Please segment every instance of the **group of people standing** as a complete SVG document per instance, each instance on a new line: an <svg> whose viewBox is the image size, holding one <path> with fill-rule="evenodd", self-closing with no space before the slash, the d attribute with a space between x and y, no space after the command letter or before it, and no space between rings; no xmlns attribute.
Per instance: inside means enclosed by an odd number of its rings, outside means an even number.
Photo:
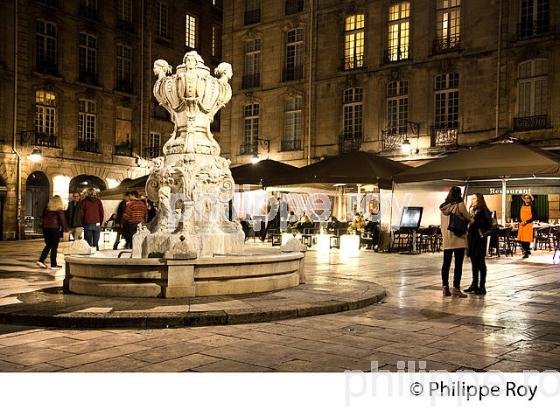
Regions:
<svg viewBox="0 0 560 410"><path fill-rule="evenodd" d="M440 206L443 255L442 275L443 295L465 298L467 293L482 295L487 293L486 288L487 268L486 264L487 238L493 226L492 215L482 194L475 193L471 197L470 210L467 210L460 187L454 186L450 190L446 199ZM523 258L528 258L530 254L530 244L533 240L533 228L532 223L537 217L536 209L531 195L525 194L523 198L523 204L520 211L520 220L517 239L521 244L524 253ZM472 281L469 287L461 291L461 283L463 263L465 255L470 258L472 269ZM454 257L454 274L452 287L449 286L449 280L450 268Z"/></svg>
<svg viewBox="0 0 560 410"><path fill-rule="evenodd" d="M99 249L99 241L104 220L104 210L102 201L97 197L97 189L89 188L82 193L77 192L73 193L66 210L61 197L57 194L50 198L47 206L42 216L41 223L45 245L37 262L38 267L47 268L45 262L50 252L50 264L52 269L58 269L62 267L56 263L59 243L65 232L70 232L74 240L84 239L90 247ZM153 212L151 216L146 202L137 191L132 191L125 194L116 211L109 219L117 231L117 238L113 248L118 249L122 236L126 240L125 248L132 248L132 237L136 233L138 224L148 222L156 211L152 208Z"/></svg>

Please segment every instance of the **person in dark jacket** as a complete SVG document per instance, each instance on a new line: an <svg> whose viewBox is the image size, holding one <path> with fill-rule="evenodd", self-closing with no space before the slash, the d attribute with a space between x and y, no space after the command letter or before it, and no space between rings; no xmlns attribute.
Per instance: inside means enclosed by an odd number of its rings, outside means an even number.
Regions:
<svg viewBox="0 0 560 410"><path fill-rule="evenodd" d="M66 212L66 220L73 239L74 240L83 239L83 217L80 203L81 195L78 191L72 194L72 198L68 205Z"/></svg>
<svg viewBox="0 0 560 410"><path fill-rule="evenodd" d="M47 207L44 212L42 218L43 238L44 236L45 246L38 261L36 262L39 267L47 268L45 261L50 251L50 261L52 269L59 269L62 267L57 264L57 252L60 239L64 232L68 231L68 227L65 216L63 203L61 197L55 194L49 201Z"/></svg>
<svg viewBox="0 0 560 410"><path fill-rule="evenodd" d="M472 272L472 283L464 292L484 295L486 293L485 282L486 284L487 269L485 260L487 244L487 236L484 234L492 228L492 215L488 208L483 195L481 194L473 194L471 201L471 207L470 212L472 221L469 225L467 234L468 242L467 255L471 258Z"/></svg>
<svg viewBox="0 0 560 410"><path fill-rule="evenodd" d="M533 231L533 222L538 219L537 211L531 194L524 194L522 198L524 202L520 209L519 219L520 221L518 229L518 239L524 252L523 259L528 258L531 253L530 250L530 243L534 240Z"/></svg>
<svg viewBox="0 0 560 410"><path fill-rule="evenodd" d="M112 249L117 250L119 245L121 241L121 236L125 236L123 231L122 222L122 218L124 214L127 202L130 198L130 193L126 192L123 196L123 198L118 205L115 219L116 239Z"/></svg>
<svg viewBox="0 0 560 410"><path fill-rule="evenodd" d="M99 249L99 241L101 229L101 226L104 220L104 211L102 203L97 197L97 191L93 188L88 188L84 199L80 203L83 216L84 238L90 246Z"/></svg>

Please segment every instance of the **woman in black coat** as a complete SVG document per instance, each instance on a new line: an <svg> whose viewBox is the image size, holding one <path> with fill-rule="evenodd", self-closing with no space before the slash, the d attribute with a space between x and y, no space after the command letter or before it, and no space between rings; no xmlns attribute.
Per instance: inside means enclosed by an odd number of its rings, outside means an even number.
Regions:
<svg viewBox="0 0 560 410"><path fill-rule="evenodd" d="M472 293L484 295L486 291L485 285L486 281L487 269L485 260L487 244L487 236L484 234L492 228L492 216L487 206L483 194L473 194L471 204L471 215L473 220L468 228L468 242L467 255L471 258L472 272L472 283L469 288L463 290L468 293Z"/></svg>

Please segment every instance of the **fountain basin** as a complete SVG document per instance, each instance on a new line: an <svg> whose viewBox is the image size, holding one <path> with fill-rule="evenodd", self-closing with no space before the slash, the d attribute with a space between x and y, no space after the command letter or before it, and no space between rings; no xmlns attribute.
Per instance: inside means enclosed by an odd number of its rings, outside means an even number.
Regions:
<svg viewBox="0 0 560 410"><path fill-rule="evenodd" d="M117 297L147 297L174 298L258 293L294 287L304 282L303 262L304 254L300 252L282 253L277 250L261 249L245 249L243 254L208 257L187 260L167 259L118 257L119 251L100 251L93 255L65 256L66 270L64 285L64 292L87 295Z"/></svg>

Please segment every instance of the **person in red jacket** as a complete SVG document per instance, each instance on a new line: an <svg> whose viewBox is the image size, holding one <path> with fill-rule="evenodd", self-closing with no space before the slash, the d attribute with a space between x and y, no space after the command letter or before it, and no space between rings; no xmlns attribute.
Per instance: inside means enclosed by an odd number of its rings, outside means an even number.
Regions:
<svg viewBox="0 0 560 410"><path fill-rule="evenodd" d="M85 194L85 198L80 203L82 214L84 230L84 238L90 246L99 249L98 245L101 231L101 226L104 220L104 211L102 203L97 197L97 191L93 188L88 188Z"/></svg>
<svg viewBox="0 0 560 410"><path fill-rule="evenodd" d="M50 260L52 269L59 269L62 267L57 264L57 252L60 239L64 232L68 231L68 227L65 216L63 203L61 197L56 195L50 199L42 217L42 226L45 246L37 263L38 267L47 268L47 265L44 263L50 251Z"/></svg>
<svg viewBox="0 0 560 410"><path fill-rule="evenodd" d="M132 236L136 233L138 224L147 222L148 211L146 203L140 199L140 194L136 191L129 192L129 201L128 201L122 218L123 228L123 233L125 237L126 243L125 247L128 249L132 248Z"/></svg>

